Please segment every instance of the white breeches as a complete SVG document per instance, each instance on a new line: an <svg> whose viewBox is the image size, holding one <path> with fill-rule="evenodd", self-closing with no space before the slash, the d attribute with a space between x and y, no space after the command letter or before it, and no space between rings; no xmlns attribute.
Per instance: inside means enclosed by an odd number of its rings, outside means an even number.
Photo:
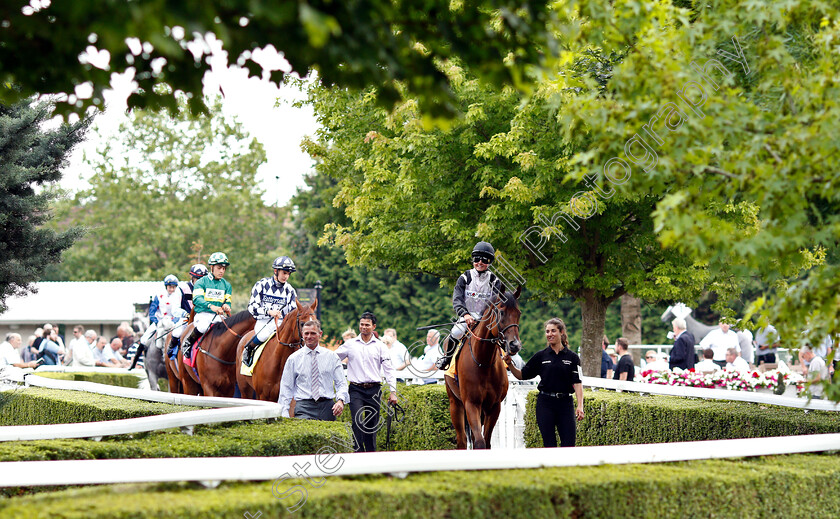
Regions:
<svg viewBox="0 0 840 519"><path fill-rule="evenodd" d="M273 317L266 319L258 319L254 328L256 336L260 343L264 342L282 325L283 321L282 319L278 320L277 326Z"/></svg>
<svg viewBox="0 0 840 519"><path fill-rule="evenodd" d="M193 321L197 330L201 333L205 333L211 324L215 322L220 322L223 320L219 315L212 312L204 312L195 314L194 321Z"/></svg>

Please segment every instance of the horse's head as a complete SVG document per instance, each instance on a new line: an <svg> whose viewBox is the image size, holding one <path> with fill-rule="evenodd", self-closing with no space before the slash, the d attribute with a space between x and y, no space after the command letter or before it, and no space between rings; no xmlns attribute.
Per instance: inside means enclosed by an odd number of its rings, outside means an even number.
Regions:
<svg viewBox="0 0 840 519"><path fill-rule="evenodd" d="M521 342L519 338L519 322L521 314L518 304L518 299L521 294L521 286L514 292L505 292L502 284L502 292L504 296L500 296L494 299L493 304L498 314L498 326L499 338L506 353L514 355L521 350Z"/></svg>
<svg viewBox="0 0 840 519"><path fill-rule="evenodd" d="M301 324L308 321L312 321L316 320L316 311L318 302L317 298L308 306L302 305L298 299L297 304L297 319Z"/></svg>

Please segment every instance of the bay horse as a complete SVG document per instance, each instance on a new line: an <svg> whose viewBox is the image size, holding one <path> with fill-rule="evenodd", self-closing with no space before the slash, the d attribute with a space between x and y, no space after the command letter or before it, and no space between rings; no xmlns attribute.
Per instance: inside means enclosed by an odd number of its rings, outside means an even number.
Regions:
<svg viewBox="0 0 840 519"><path fill-rule="evenodd" d="M520 312L517 300L522 292L519 286L515 293L505 292L503 284L501 290L505 297L494 296L473 330L468 333L462 344L460 353L455 361L458 380L445 374L446 388L449 399L451 420L456 431L457 449L467 449L467 434L465 430L465 418L471 428L474 449L490 448L490 440L508 389L507 369L501 355L505 352L514 355L520 350L519 329Z"/></svg>
<svg viewBox="0 0 840 519"><path fill-rule="evenodd" d="M183 393L190 395L197 395L233 397L235 392L236 351L238 342L248 330L252 329L256 321L248 311L244 310L213 325L203 336L201 342L192 348L198 348L196 355L195 369L185 365L182 350L178 355L178 375ZM181 336L187 338L192 331L194 324L190 323Z"/></svg>
<svg viewBox="0 0 840 519"><path fill-rule="evenodd" d="M304 306L297 300L297 308L285 316L282 324L277 333L270 338L266 343L251 376L242 375L240 371L241 366L242 350L254 335L253 331L245 334L239 342L236 355L236 377L242 398L253 398L255 393L257 399L278 402L280 382L287 359L295 351L303 346L302 333L301 329L304 322L316 320L315 313L317 306L317 299L308 306ZM268 326L275 326L272 322Z"/></svg>
<svg viewBox="0 0 840 519"><path fill-rule="evenodd" d="M175 360L170 359L167 353L169 349L172 339L172 333L166 335L163 351L164 353L164 362L169 383L169 393L183 393L181 381L179 377L179 371L178 356L181 356L180 347L176 355Z"/></svg>

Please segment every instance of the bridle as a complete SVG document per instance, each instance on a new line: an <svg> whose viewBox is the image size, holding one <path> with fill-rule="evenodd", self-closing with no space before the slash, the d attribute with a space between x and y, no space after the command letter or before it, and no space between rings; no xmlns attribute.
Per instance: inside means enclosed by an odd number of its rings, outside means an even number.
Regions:
<svg viewBox="0 0 840 519"><path fill-rule="evenodd" d="M278 317L275 317L275 324L277 332L276 334L277 340L280 345L289 347L294 350L299 349L303 347L304 343L302 335L302 321L300 320L300 316L301 312L299 310L295 310L297 311L295 320L296 324L298 340L295 342L287 343L280 341L280 330L278 324Z"/></svg>
<svg viewBox="0 0 840 519"><path fill-rule="evenodd" d="M496 345L496 347L501 348L506 354L510 354L510 345L505 335L505 332L512 327L519 329L519 323L512 323L499 330L500 323L505 312L494 306L491 312L495 313L498 312L498 319L496 322L495 327L497 331L497 335L492 336L489 338L480 338L473 335L472 338L476 340L488 342ZM473 352L472 344L472 340L468 340L470 354L473 360L478 367L485 367L485 364L480 363ZM495 356L495 355L491 359L491 363Z"/></svg>

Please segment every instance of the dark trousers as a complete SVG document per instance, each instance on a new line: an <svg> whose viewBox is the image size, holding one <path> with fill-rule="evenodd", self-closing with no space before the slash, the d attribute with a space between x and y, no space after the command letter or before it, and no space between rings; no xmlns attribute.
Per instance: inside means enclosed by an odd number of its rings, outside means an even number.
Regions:
<svg viewBox="0 0 840 519"><path fill-rule="evenodd" d="M571 396L563 398L556 398L541 393L537 395L536 412L536 421L543 439L544 447L557 447L556 434L560 436L561 447L575 447L576 435L576 424L574 410L574 402Z"/></svg>
<svg viewBox="0 0 840 519"><path fill-rule="evenodd" d="M722 369L726 367L727 362L725 360L721 361L719 361L713 360L713 364L714 363L722 368Z"/></svg>
<svg viewBox="0 0 840 519"><path fill-rule="evenodd" d="M334 421L335 417L332 412L332 408L334 404L333 400L329 398L323 398L318 400L306 399L295 402L295 418L317 420Z"/></svg>
<svg viewBox="0 0 840 519"><path fill-rule="evenodd" d="M355 452L376 452L376 433L379 427L381 402L380 385L378 384L370 388L364 388L350 383L349 389L350 405Z"/></svg>
<svg viewBox="0 0 840 519"><path fill-rule="evenodd" d="M773 353L770 353L766 354L758 355L756 361L758 365L762 362L767 363L776 363L776 355Z"/></svg>

